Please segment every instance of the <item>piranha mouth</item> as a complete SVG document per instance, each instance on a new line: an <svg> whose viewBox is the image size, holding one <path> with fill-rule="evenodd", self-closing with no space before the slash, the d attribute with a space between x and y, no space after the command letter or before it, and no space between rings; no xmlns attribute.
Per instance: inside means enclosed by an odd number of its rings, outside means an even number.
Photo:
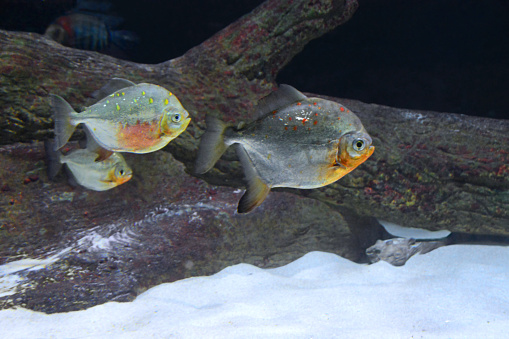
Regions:
<svg viewBox="0 0 509 339"><path fill-rule="evenodd" d="M184 122L182 126L183 129L186 129L188 126L191 120L191 119L189 116Z"/></svg>
<svg viewBox="0 0 509 339"><path fill-rule="evenodd" d="M343 169L344 169L348 168L346 166L346 164L344 164L342 159L340 159L339 163L337 160L334 165L334 166L339 167Z"/></svg>
<svg viewBox="0 0 509 339"><path fill-rule="evenodd" d="M129 174L125 176L117 179L117 183L120 185L128 181L132 178L132 174Z"/></svg>
<svg viewBox="0 0 509 339"><path fill-rule="evenodd" d="M367 159L374 153L375 147L373 146L369 146L369 148L362 153L357 157L352 157L346 149L342 150L340 155L340 159L339 160L338 165L343 168L349 168L358 166L359 164L363 162Z"/></svg>
<svg viewBox="0 0 509 339"><path fill-rule="evenodd" d="M109 174L107 179L101 181L107 184L115 183L117 186L125 183L131 179L133 174L130 172L122 176L116 176L114 171L111 171Z"/></svg>

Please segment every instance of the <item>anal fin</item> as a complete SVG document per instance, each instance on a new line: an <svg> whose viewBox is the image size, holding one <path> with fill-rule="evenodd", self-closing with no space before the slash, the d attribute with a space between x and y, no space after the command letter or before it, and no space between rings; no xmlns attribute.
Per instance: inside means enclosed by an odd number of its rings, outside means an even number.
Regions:
<svg viewBox="0 0 509 339"><path fill-rule="evenodd" d="M239 202L238 209L238 213L246 213L251 211L262 203L266 198L271 188L260 178L249 157L243 146L239 144L236 144L236 150L244 170L247 183L247 187L246 191Z"/></svg>

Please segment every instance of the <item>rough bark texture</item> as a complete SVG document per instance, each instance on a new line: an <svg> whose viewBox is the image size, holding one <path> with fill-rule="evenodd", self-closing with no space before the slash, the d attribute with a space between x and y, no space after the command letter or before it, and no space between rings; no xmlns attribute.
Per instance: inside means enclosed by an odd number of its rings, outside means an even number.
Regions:
<svg viewBox="0 0 509 339"><path fill-rule="evenodd" d="M266 2L239 20L179 58L155 65L138 64L120 60L97 53L66 48L37 34L20 33L0 31L0 70L1 78L0 118L1 144L11 144L18 141L40 140L51 135L51 117L46 96L50 93L57 93L68 100L76 108L85 105L90 94L113 77L122 77L137 82L150 82L165 86L178 96L197 121L201 121L205 114L217 114L231 118L245 116L247 110L262 96L268 93L275 86L274 79L278 71L311 40L331 30L349 19L357 7L356 0L288 1L272 0Z"/></svg>
<svg viewBox="0 0 509 339"><path fill-rule="evenodd" d="M107 192L95 192L69 186L64 175L57 183L49 182L44 175L43 150L42 144L7 146L0 150L2 183L9 176L9 186L3 183L1 196L2 220L0 255L0 264L17 259L46 257L59 253L57 261L44 269L29 271L30 266L16 266L23 281L6 296L0 298L0 308L18 305L46 312L57 312L81 309L111 300L128 301L147 288L163 282L173 281L191 276L212 274L229 265L244 262L264 267L281 266L313 250L332 252L357 261L362 253L342 216L318 201L283 192L272 193L266 204L248 215L236 214L236 205L243 191L225 187L212 186L187 174L184 167L167 152L157 152L144 155L124 155L136 175L130 182ZM0 280L11 277L0 275Z"/></svg>
<svg viewBox="0 0 509 339"><path fill-rule="evenodd" d="M193 164L205 114L215 114L226 120L250 120L249 109L275 86L274 79L278 71L310 40L347 21L356 9L357 1L269 1L181 57L158 65L142 65L114 59L100 54L66 48L35 34L0 32L0 144L0 213L0 264L27 256L35 257L58 253L57 260L43 269L29 271L19 267L18 273L23 282L1 299L3 307L19 305L47 312L77 310L110 300L127 301L154 284L200 274L211 274L228 265L245 262L267 267L282 265L312 250L332 251L354 261L366 261L365 249L388 236L373 217L405 225L433 230L444 228L457 232L507 235L509 220L509 122L441 113L411 111L333 98L356 112L373 138L377 150L369 160L337 183L315 190L280 189L271 193L264 204L248 215L239 215L235 212L243 184L242 170L233 153L228 151L212 171L201 177L193 176ZM151 82L165 86L177 95L193 117L192 125L162 151L144 155L125 155L136 176L126 184L107 192L95 192L69 186L63 175L58 182L49 182L45 174L44 153L40 140L52 135L52 122L46 97L49 92L64 96L77 110L86 105L91 94L113 77L122 77L137 82Z"/></svg>
<svg viewBox="0 0 509 339"><path fill-rule="evenodd" d="M343 103L357 114L373 138L376 149L372 157L350 175L322 189L302 193L328 203L340 210L354 211L360 215L371 215L383 220L393 221L407 226L420 227L432 230L445 229L456 232L508 235L509 228L509 121L489 119L462 115L399 109L347 100L328 98Z"/></svg>

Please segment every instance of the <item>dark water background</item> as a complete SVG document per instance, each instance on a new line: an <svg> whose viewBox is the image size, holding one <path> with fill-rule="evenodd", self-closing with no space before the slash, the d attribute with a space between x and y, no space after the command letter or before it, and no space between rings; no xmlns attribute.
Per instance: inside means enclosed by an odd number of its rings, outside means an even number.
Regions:
<svg viewBox="0 0 509 339"><path fill-rule="evenodd" d="M290 84L302 91L347 98L397 107L459 113L509 120L509 0L359 0L360 7L349 22L309 44L279 75L277 81ZM175 0L171 1L153 0L136 1L130 0L111 0L113 7L111 12L126 19L121 28L135 31L142 39L141 44L124 58L143 63L159 63L179 56L262 3L262 0ZM42 33L55 17L63 14L75 5L75 0L0 0L0 28Z"/></svg>

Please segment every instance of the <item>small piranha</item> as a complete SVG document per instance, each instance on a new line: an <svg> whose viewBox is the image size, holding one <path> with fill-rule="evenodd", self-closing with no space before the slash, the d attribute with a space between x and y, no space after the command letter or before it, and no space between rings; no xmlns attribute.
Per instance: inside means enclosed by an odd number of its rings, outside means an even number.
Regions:
<svg viewBox="0 0 509 339"><path fill-rule="evenodd" d="M333 183L353 170L371 156L374 151L371 138L356 115L339 103L319 98L309 98L291 86L281 85L279 89L261 100L255 110L260 115L259 119L243 126L234 127L210 116L206 117L207 129L201 139L195 166L195 173L202 174L210 170L230 145L235 145L236 152L244 170L248 188L238 204L238 213L249 212L262 203L272 187L288 187L306 189L321 187Z"/></svg>
<svg viewBox="0 0 509 339"><path fill-rule="evenodd" d="M54 140L45 140L45 147L48 163L48 176L52 181L56 176L64 163L72 184L76 183L91 190L98 191L103 191L111 189L128 181L132 178L132 171L121 154L105 150L98 145L85 128L87 136L87 141L86 148L74 150L63 156L62 152L54 150Z"/></svg>
<svg viewBox="0 0 509 339"><path fill-rule="evenodd" d="M97 96L103 99L88 107L83 112L77 113L62 97L50 94L50 103L53 109L55 125L55 133L56 139L55 150L62 148L69 140L77 125L83 123L89 130L92 136L102 148L115 152L148 153L161 149L185 130L191 121L188 113L183 107L177 97L161 86L145 83L136 84L124 79L114 78L98 92Z"/></svg>
<svg viewBox="0 0 509 339"><path fill-rule="evenodd" d="M124 30L114 30L111 28L123 19L117 17L97 14L91 14L83 12L78 12L58 17L53 23L49 25L44 34L51 39L63 45L70 47L84 50L103 51L113 46L117 47L124 51L132 49L139 43L139 38L135 33Z"/></svg>

